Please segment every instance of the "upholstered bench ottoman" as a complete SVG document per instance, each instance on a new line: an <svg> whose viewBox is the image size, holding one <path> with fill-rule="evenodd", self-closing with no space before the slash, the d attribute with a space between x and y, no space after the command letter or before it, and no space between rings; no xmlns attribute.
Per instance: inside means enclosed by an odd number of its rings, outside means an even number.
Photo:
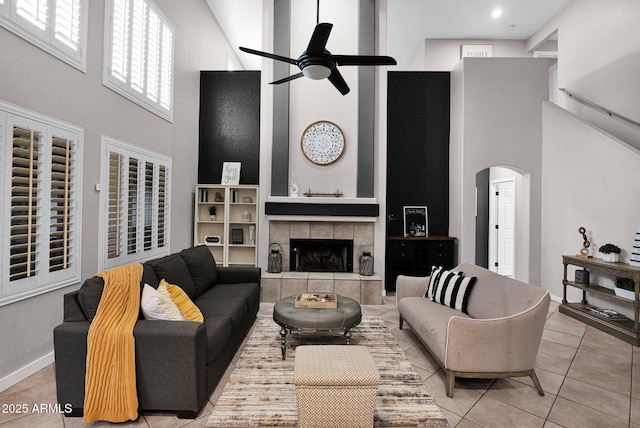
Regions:
<svg viewBox="0 0 640 428"><path fill-rule="evenodd" d="M307 427L352 428L358 427L369 428L373 426L374 404L380 377L372 357L366 347L351 345L308 345L297 347L295 351L294 380L298 405L298 427L303 428Z"/></svg>

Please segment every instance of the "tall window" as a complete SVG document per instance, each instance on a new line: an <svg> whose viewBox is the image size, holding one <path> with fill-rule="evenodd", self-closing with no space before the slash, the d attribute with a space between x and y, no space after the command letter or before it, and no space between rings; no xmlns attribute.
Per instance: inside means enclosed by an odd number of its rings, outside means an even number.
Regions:
<svg viewBox="0 0 640 428"><path fill-rule="evenodd" d="M101 269L106 269L123 264L150 259L169 253L168 239L169 211L169 187L171 160L165 157L104 136L102 140L101 181L101 206L105 208L100 211L101 232L100 257Z"/></svg>
<svg viewBox="0 0 640 428"><path fill-rule="evenodd" d="M86 50L88 11L88 0L0 0L0 25L6 28L53 55L82 71L86 70Z"/></svg>
<svg viewBox="0 0 640 428"><path fill-rule="evenodd" d="M107 22L105 26L104 73L103 81L105 85L167 120L172 121L173 108L174 30L173 26L152 0L107 0L105 8Z"/></svg>
<svg viewBox="0 0 640 428"><path fill-rule="evenodd" d="M78 282L80 278L81 214L80 199L81 189L82 129L12 105L0 102L0 215L2 228L0 232L0 254L2 270L0 276L0 305L6 304Z"/></svg>

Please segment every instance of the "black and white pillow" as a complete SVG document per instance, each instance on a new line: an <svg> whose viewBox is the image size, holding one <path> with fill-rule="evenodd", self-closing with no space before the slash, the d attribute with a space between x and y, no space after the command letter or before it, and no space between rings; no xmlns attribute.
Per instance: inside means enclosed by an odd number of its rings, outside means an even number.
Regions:
<svg viewBox="0 0 640 428"><path fill-rule="evenodd" d="M425 297L433 300L434 292L441 274L444 270L444 268L436 266L433 266L431 271L430 278L425 291Z"/></svg>
<svg viewBox="0 0 640 428"><path fill-rule="evenodd" d="M449 271L440 266L435 266L435 264L432 268L431 272L425 293L425 297L429 298L429 299L433 300L433 298L442 274L446 274L450 273L457 274L462 276L465 274L460 271Z"/></svg>
<svg viewBox="0 0 640 428"><path fill-rule="evenodd" d="M467 314L467 307L470 294L477 277L465 277L463 273L448 271L442 268L433 268L426 296L435 302L442 304L463 312Z"/></svg>

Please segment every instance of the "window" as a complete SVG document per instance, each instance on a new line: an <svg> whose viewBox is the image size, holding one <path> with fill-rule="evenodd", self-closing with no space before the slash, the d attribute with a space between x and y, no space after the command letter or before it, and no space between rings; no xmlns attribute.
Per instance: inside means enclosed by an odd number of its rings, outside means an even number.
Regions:
<svg viewBox="0 0 640 428"><path fill-rule="evenodd" d="M88 10L88 0L0 0L0 25L11 31L44 50L84 72L86 68L86 50Z"/></svg>
<svg viewBox="0 0 640 428"><path fill-rule="evenodd" d="M169 214L169 184L171 165L171 160L164 156L153 153L107 137L102 136L101 171L101 205L105 209L100 210L101 237L100 252L100 269L106 269L128 263L142 261L164 255L169 254L168 236Z"/></svg>
<svg viewBox="0 0 640 428"><path fill-rule="evenodd" d="M81 233L81 166L83 129L0 101L0 200L1 238L0 253L2 270L0 281L0 306L72 284L80 280Z"/></svg>
<svg viewBox="0 0 640 428"><path fill-rule="evenodd" d="M168 121L172 121L173 107L174 28L152 0L107 0L106 4L105 45L104 72L103 81L106 86L144 107Z"/></svg>

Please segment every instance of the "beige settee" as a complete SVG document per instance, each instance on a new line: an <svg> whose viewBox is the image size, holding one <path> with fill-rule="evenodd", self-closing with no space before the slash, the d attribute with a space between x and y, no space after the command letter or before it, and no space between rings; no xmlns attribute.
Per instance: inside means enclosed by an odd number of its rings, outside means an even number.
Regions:
<svg viewBox="0 0 640 428"><path fill-rule="evenodd" d="M477 277L468 297L467 314L424 297L430 277L398 276L396 286L397 305L400 316L400 329L405 321L424 344L446 373L446 392L449 397L453 397L455 377L478 378L493 378L530 376L540 395L544 393L535 373L534 366L550 302L549 292L544 289L502 276L472 264L464 263L451 270L463 272L465 277Z"/></svg>

